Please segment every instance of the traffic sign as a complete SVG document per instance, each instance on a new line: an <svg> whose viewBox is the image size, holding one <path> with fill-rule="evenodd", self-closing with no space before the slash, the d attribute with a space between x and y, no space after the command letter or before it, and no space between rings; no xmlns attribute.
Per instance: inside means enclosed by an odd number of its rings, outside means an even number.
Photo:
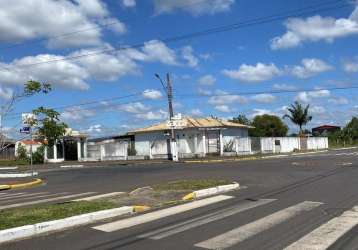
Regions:
<svg viewBox="0 0 358 250"><path fill-rule="evenodd" d="M26 134L30 134L31 130L31 127L22 127L24 128L20 128L20 133Z"/></svg>
<svg viewBox="0 0 358 250"><path fill-rule="evenodd" d="M168 120L167 122L167 126L170 128L176 129L186 127L187 123L186 124L186 120Z"/></svg>

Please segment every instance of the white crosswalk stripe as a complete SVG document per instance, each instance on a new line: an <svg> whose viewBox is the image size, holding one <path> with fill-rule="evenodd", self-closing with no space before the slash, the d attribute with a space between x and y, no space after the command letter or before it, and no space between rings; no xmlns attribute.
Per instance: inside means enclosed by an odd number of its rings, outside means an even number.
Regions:
<svg viewBox="0 0 358 250"><path fill-rule="evenodd" d="M219 195L208 198L172 207L149 213L126 219L104 224L99 226L93 227L94 229L106 232L111 232L127 228L148 222L160 219L173 215L185 212L197 208L205 206L233 198L232 196L223 195Z"/></svg>
<svg viewBox="0 0 358 250"><path fill-rule="evenodd" d="M289 207L279 211L255 221L240 227L234 229L210 239L204 241L199 243L195 244L195 246L207 249L226 249L269 229L286 221L300 214L311 210L321 205L323 203L317 202L306 201L290 207Z"/></svg>
<svg viewBox="0 0 358 250"><path fill-rule="evenodd" d="M12 195L2 196L0 197L0 201L7 200L16 199L26 197L24 198L29 197L41 195L48 194L48 192L40 192L38 193L19 193Z"/></svg>
<svg viewBox="0 0 358 250"><path fill-rule="evenodd" d="M138 236L138 238L148 238L152 239L157 240L179 233L205 224L219 220L250 209L270 203L276 200L274 199L262 199L255 202L249 202L235 206L236 207L231 207L206 215L180 223L170 226L159 229L145 234Z"/></svg>
<svg viewBox="0 0 358 250"><path fill-rule="evenodd" d="M358 225L358 207L354 207L353 209L345 212L340 216L334 218L316 229L296 242L284 249L286 250L323 250L327 249L337 241L341 237L355 226Z"/></svg>

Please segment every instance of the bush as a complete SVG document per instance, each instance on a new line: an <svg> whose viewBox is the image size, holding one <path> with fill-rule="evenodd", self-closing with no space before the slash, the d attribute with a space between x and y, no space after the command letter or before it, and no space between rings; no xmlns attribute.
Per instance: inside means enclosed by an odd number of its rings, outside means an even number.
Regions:
<svg viewBox="0 0 358 250"><path fill-rule="evenodd" d="M17 160L26 161L28 161L29 160L27 152L26 147L21 144L19 144L16 152L17 158Z"/></svg>
<svg viewBox="0 0 358 250"><path fill-rule="evenodd" d="M44 146L40 146L36 151L37 152L34 152L32 157L33 159L33 164L43 164L44 162L44 151L45 147Z"/></svg>

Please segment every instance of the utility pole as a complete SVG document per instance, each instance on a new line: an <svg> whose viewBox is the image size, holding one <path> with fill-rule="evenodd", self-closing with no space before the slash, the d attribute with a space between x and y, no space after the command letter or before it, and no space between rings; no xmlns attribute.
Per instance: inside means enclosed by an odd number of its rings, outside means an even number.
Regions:
<svg viewBox="0 0 358 250"><path fill-rule="evenodd" d="M160 81L167 95L168 103L169 115L169 119L171 123L173 120L174 114L172 101L173 101L172 85L169 73L167 73L166 76L166 86L163 81L158 74L155 74L156 78L158 78ZM178 161L177 147L174 128L175 127L171 126L170 135L170 159L173 161Z"/></svg>

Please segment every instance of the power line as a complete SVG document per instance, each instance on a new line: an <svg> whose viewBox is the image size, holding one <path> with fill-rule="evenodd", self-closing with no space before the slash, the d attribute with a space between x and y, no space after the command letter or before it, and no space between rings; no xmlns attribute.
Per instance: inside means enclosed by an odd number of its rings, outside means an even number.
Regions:
<svg viewBox="0 0 358 250"><path fill-rule="evenodd" d="M210 94L206 95L194 94L178 94L174 95L175 97L192 98L206 98L211 97L232 96L239 96L237 95L243 96L248 95L269 94L275 94L290 93L309 92L330 91L334 91L352 89L358 89L358 86L352 86L348 87L334 87L330 88L314 89L307 89L287 90L278 90L266 91L246 92L225 93L219 94Z"/></svg>
<svg viewBox="0 0 358 250"><path fill-rule="evenodd" d="M344 3L342 2L343 0L334 1L308 6L304 8L297 9L286 12L283 12L268 16L259 18L251 19L227 25L220 26L196 32L190 33L184 35L171 37L157 40L165 43L169 43L196 38L213 34L225 32L238 29L272 22L294 17L302 16L315 13L318 11L322 12L332 10L334 10L350 6L350 4ZM124 46L117 48L113 48L102 50L100 50L74 56L70 56L59 59L49 60L35 63L27 64L22 64L16 66L20 68L36 66L44 64L57 62L62 61L79 59L80 58L98 55L100 54L114 52L122 50L140 48L146 45L144 42L128 46ZM333 5L323 8L318 8L318 7L327 5Z"/></svg>

